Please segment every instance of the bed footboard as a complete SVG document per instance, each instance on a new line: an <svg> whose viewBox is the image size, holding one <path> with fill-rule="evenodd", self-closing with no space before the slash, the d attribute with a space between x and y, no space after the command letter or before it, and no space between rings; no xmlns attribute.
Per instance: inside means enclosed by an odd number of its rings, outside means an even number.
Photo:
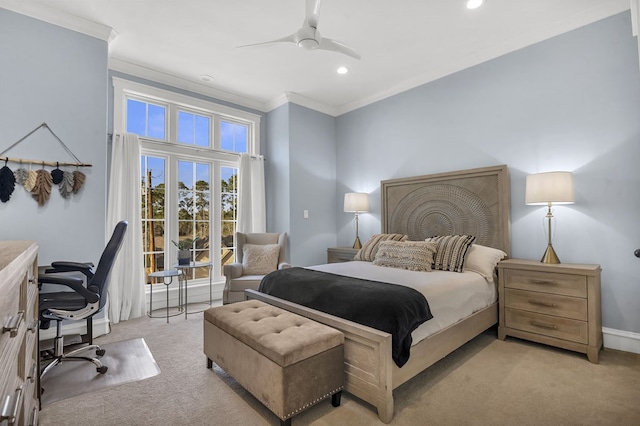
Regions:
<svg viewBox="0 0 640 426"><path fill-rule="evenodd" d="M392 420L394 410L392 369L394 365L392 358L392 341L391 334L384 332L346 320L262 293L252 290L245 290L246 297L259 300L306 317L339 330L344 334L344 352L345 390L376 407L380 420L388 424Z"/></svg>

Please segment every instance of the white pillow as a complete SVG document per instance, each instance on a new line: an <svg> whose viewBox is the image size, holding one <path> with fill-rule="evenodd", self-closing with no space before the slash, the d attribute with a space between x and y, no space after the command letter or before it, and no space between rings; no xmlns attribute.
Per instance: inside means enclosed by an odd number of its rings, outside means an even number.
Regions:
<svg viewBox="0 0 640 426"><path fill-rule="evenodd" d="M436 244L419 241L407 241L403 242L395 241L381 241L373 263L379 266L391 267L416 271L423 271L427 272L432 270L433 257L436 251Z"/></svg>
<svg viewBox="0 0 640 426"><path fill-rule="evenodd" d="M472 244L468 251L464 266L464 271L473 271L478 273L484 277L489 282L493 282L494 271L499 261L506 257L508 255L501 250L476 244Z"/></svg>
<svg viewBox="0 0 640 426"><path fill-rule="evenodd" d="M265 275L276 270L279 254L280 246L276 244L257 245L253 244L244 244L243 249L243 258L242 262L244 275Z"/></svg>

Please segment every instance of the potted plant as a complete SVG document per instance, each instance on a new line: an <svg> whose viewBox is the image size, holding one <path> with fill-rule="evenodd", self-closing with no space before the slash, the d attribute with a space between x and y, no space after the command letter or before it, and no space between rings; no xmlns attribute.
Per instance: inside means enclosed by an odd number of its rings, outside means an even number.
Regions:
<svg viewBox="0 0 640 426"><path fill-rule="evenodd" d="M178 248L178 265L186 265L190 263L191 259L191 250L199 238L192 239L188 238L186 239L180 240L177 242L172 239L172 243Z"/></svg>

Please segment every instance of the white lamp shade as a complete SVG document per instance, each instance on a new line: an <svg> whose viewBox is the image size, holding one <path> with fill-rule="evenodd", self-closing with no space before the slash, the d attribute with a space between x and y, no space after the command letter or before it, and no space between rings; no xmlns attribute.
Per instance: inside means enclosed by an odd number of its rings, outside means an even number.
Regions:
<svg viewBox="0 0 640 426"><path fill-rule="evenodd" d="M369 209L368 193L345 193L344 200L344 212L367 212Z"/></svg>
<svg viewBox="0 0 640 426"><path fill-rule="evenodd" d="M557 171L528 175L526 178L526 188L525 203L531 205L564 204L573 204L575 200L573 177L572 172L565 172Z"/></svg>

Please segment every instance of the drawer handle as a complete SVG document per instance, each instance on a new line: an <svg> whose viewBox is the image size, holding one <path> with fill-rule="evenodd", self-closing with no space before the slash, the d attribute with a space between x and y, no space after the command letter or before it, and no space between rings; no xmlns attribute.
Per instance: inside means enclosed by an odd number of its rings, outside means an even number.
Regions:
<svg viewBox="0 0 640 426"><path fill-rule="evenodd" d="M6 419L8 425L12 425L15 424L19 409L21 405L22 393L22 386L20 386L13 395L7 395L3 404L2 409L0 413L0 421L5 421Z"/></svg>
<svg viewBox="0 0 640 426"><path fill-rule="evenodd" d="M559 306L555 303L552 303L540 301L532 299L527 300L530 304L547 307L553 308L557 308Z"/></svg>
<svg viewBox="0 0 640 426"><path fill-rule="evenodd" d="M532 280L532 283L536 284L547 285L557 285L557 281L539 280Z"/></svg>
<svg viewBox="0 0 640 426"><path fill-rule="evenodd" d="M38 424L38 415L39 417L38 407L34 407L32 410L31 417L29 422L29 426L37 426Z"/></svg>
<svg viewBox="0 0 640 426"><path fill-rule="evenodd" d="M28 380L32 383L34 382L37 376L38 372L38 365L35 361L32 365L31 369L28 376L27 375L27 380Z"/></svg>
<svg viewBox="0 0 640 426"><path fill-rule="evenodd" d="M33 333L35 333L36 332L39 325L39 319L35 319L31 321L28 326L27 329Z"/></svg>
<svg viewBox="0 0 640 426"><path fill-rule="evenodd" d="M553 330L557 330L557 326L552 324L548 324L542 323L536 321L532 321L531 320L530 325L542 328Z"/></svg>
<svg viewBox="0 0 640 426"><path fill-rule="evenodd" d="M19 311L17 315L9 317L6 323L3 327L2 333L9 332L11 338L16 337L21 323L23 319L24 315L24 311Z"/></svg>

